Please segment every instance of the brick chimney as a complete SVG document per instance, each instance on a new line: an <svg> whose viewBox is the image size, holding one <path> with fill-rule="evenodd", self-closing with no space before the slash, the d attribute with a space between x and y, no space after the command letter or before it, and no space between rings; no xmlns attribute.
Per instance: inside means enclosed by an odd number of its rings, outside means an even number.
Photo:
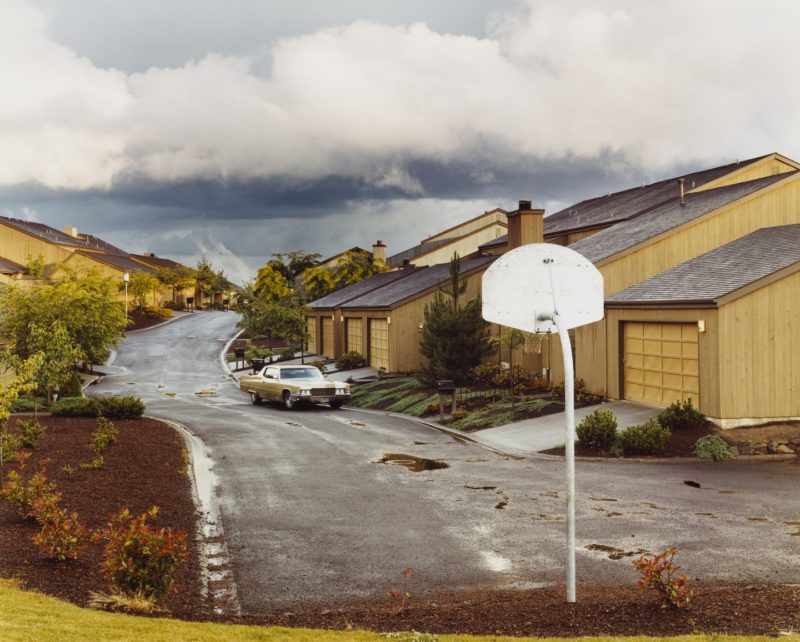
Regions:
<svg viewBox="0 0 800 642"><path fill-rule="evenodd" d="M543 227L544 209L532 209L530 200L520 200L518 210L507 213L508 227L508 249L510 250L527 244L544 242L543 235Z"/></svg>
<svg viewBox="0 0 800 642"><path fill-rule="evenodd" d="M385 263L386 261L386 256L387 246L379 239L372 247L373 260L377 262L379 261Z"/></svg>
<svg viewBox="0 0 800 642"><path fill-rule="evenodd" d="M78 238L78 231L77 227L67 227L63 229L64 233L74 238Z"/></svg>

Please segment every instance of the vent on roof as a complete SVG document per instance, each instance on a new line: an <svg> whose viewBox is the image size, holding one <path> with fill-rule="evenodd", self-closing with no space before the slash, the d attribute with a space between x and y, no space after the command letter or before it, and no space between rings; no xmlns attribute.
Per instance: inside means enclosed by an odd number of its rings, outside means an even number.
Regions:
<svg viewBox="0 0 800 642"><path fill-rule="evenodd" d="M684 180L685 179L682 178L678 179L679 189L680 202L680 206L683 207L685 206L685 197Z"/></svg>

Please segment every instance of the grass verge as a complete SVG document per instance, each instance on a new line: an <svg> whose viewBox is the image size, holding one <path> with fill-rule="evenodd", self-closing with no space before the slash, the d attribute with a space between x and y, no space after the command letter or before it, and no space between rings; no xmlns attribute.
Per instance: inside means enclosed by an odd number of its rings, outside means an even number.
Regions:
<svg viewBox="0 0 800 642"><path fill-rule="evenodd" d="M414 633L399 633L381 634L364 631L334 631L218 624L129 616L82 609L74 605L36 593L21 590L12 581L0 580L0 638L6 642L82 642L88 639L101 641L136 642L143 640L154 642L196 641L201 642L325 642L383 642L390 639L399 642L512 642L562 640L569 642L608 640L626 640L632 642L699 642L703 641L726 642L765 642L776 639L765 636L746 636L700 635L669 638L638 637L618 638L518 638L491 636L441 635ZM799 635L789 635L780 639L795 642L800 640Z"/></svg>

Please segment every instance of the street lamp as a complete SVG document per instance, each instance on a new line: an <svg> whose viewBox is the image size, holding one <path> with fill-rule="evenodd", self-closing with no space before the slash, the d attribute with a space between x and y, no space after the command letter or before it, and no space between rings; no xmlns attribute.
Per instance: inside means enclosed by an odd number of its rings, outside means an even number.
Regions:
<svg viewBox="0 0 800 642"><path fill-rule="evenodd" d="M125 286L125 311L126 319L128 314L128 285L130 276L128 272L123 273L123 279Z"/></svg>

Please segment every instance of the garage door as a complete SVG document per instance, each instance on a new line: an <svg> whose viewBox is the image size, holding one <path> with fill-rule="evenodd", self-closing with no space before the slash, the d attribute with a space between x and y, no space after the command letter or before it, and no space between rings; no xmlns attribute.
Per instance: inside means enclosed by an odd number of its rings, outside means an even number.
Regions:
<svg viewBox="0 0 800 642"><path fill-rule="evenodd" d="M355 351L361 354L363 351L363 326L361 318L349 318L345 320L346 328L346 341L345 352Z"/></svg>
<svg viewBox="0 0 800 642"><path fill-rule="evenodd" d="M316 353L317 348L316 345L317 341L316 340L317 336L316 329L316 318L312 317L307 317L307 350L312 353Z"/></svg>
<svg viewBox="0 0 800 642"><path fill-rule="evenodd" d="M321 354L328 357L334 357L334 346L333 319L329 317L323 317L321 326L322 332L322 345L320 351Z"/></svg>
<svg viewBox="0 0 800 642"><path fill-rule="evenodd" d="M699 386L698 335L696 323L637 323L629 322L624 324L624 399L662 406L666 406L676 401L684 401L691 397L694 407L700 407Z"/></svg>
<svg viewBox="0 0 800 642"><path fill-rule="evenodd" d="M369 342L370 348L369 361L369 365L374 368L378 369L382 368L388 371L389 363L389 330L388 319L369 319Z"/></svg>

